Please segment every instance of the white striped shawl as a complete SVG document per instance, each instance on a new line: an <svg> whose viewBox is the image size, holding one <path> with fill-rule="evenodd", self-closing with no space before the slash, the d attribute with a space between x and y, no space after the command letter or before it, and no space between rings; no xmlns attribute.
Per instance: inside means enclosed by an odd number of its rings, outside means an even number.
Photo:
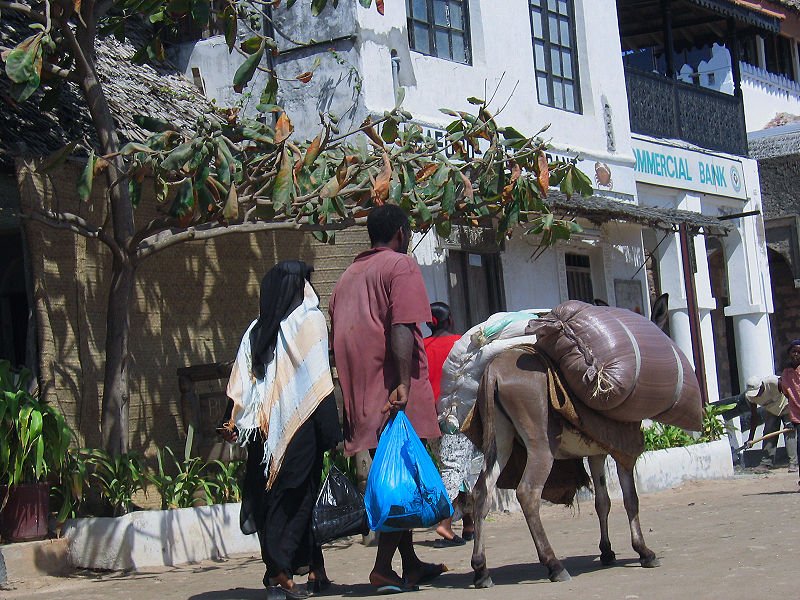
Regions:
<svg viewBox="0 0 800 600"><path fill-rule="evenodd" d="M279 472L287 448L297 430L311 416L323 399L334 390L329 361L327 322L319 308L319 301L310 284L306 283L303 303L281 322L276 342L274 359L267 365L264 379L256 379L252 372L252 357L249 333L257 321L252 322L244 334L239 348L228 388L229 394L234 403L231 419L239 430L239 443L243 445L255 440L259 434L264 440L264 463L268 489L272 486Z"/></svg>

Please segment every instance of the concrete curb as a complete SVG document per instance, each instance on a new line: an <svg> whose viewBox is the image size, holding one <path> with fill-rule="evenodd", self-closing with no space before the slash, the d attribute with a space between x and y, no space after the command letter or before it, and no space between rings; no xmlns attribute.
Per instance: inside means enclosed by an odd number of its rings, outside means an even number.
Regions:
<svg viewBox="0 0 800 600"><path fill-rule="evenodd" d="M91 518L68 521L62 532L68 541L68 560L73 567L107 570L133 570L156 566L171 566L244 553L261 554L256 535L244 536L239 529L240 503L163 511L142 511L116 518ZM636 464L636 480L638 492L646 493L674 487L686 480L731 478L734 474L728 441L724 439L710 443L645 453ZM492 504L492 511L520 511L513 490L499 490ZM622 498L614 462L609 458L606 466L609 492L613 498ZM581 491L581 498L591 498L590 491Z"/></svg>
<svg viewBox="0 0 800 600"><path fill-rule="evenodd" d="M6 544L0 545L0 585L17 581L29 580L39 576L56 576L63 575L70 571L70 567L67 556L68 544L66 539L58 539Z"/></svg>
<svg viewBox="0 0 800 600"><path fill-rule="evenodd" d="M242 535L239 525L240 503L182 509L139 511L115 518L90 518L70 520L64 525L63 534L69 544L68 559L73 567L107 570L132 570L156 566L171 566L245 553L261 553L257 537Z"/></svg>

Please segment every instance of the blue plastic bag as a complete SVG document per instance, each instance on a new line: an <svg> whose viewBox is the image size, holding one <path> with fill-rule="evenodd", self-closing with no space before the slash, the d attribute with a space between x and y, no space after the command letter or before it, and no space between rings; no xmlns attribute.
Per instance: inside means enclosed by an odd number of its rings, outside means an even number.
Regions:
<svg viewBox="0 0 800 600"><path fill-rule="evenodd" d="M452 515L453 509L439 472L403 411L393 417L381 435L368 477L365 495L365 501L370 529L377 531L401 531L416 528L429 527Z"/></svg>

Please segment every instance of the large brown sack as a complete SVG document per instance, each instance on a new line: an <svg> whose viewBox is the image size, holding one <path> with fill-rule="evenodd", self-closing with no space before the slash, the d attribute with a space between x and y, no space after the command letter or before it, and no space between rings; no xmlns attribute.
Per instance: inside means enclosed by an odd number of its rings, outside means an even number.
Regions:
<svg viewBox="0 0 800 600"><path fill-rule="evenodd" d="M644 317L627 309L592 305L578 301L567 301L542 318L530 322L526 332L537 335L536 348L548 355L558 366L565 382L578 399L611 419L630 422L647 418L691 430L700 430L702 422L702 402L698 383L693 368L675 343L653 323Z"/></svg>

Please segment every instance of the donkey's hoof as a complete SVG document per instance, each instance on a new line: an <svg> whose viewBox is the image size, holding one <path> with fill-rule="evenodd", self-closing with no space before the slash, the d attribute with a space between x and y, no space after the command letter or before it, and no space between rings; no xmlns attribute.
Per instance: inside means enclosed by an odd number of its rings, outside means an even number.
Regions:
<svg viewBox="0 0 800 600"><path fill-rule="evenodd" d="M562 568L560 571L556 572L550 574L549 578L551 582L565 582L571 580L571 576L566 569Z"/></svg>
<svg viewBox="0 0 800 600"><path fill-rule="evenodd" d="M611 566L616 564L616 556L613 550L605 553L601 553L600 559L602 566Z"/></svg>
<svg viewBox="0 0 800 600"><path fill-rule="evenodd" d="M654 556L649 558L644 558L640 560L640 563L643 568L653 568L660 567L660 560Z"/></svg>
<svg viewBox="0 0 800 600"><path fill-rule="evenodd" d="M493 587L494 585L493 581L488 573L480 576L476 573L474 583L474 587L477 589L485 589Z"/></svg>

